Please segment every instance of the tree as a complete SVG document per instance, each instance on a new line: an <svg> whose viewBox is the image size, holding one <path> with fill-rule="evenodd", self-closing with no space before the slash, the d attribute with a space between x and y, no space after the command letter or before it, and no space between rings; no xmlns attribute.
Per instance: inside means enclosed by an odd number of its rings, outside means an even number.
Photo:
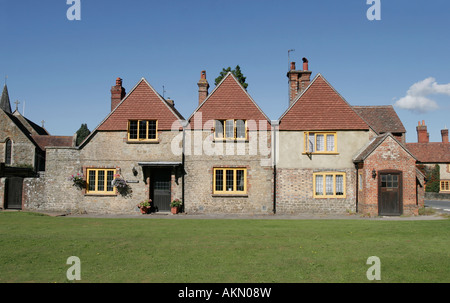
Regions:
<svg viewBox="0 0 450 303"><path fill-rule="evenodd" d="M231 71L231 67L225 68L221 71L219 76L215 79L215 85L217 86L228 73L231 72L237 79L243 87L245 89L247 89L248 85L248 83L245 83L246 77L245 78L238 64L233 71L232 69Z"/></svg>
<svg viewBox="0 0 450 303"><path fill-rule="evenodd" d="M82 124L78 131L76 133L76 145L79 146L88 135L89 137L90 131L87 126L87 124Z"/></svg>
<svg viewBox="0 0 450 303"><path fill-rule="evenodd" d="M426 180L427 178L425 191L428 192L439 192L440 190L440 168L438 164L437 164L433 167L435 168L430 168L426 169L427 174L426 175Z"/></svg>

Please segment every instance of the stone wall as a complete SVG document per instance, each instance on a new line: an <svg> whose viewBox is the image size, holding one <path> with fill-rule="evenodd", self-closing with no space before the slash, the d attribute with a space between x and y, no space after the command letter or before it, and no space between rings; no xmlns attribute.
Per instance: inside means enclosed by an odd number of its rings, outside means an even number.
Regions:
<svg viewBox="0 0 450 303"><path fill-rule="evenodd" d="M33 182L28 182L27 209L73 213L100 213L104 214L113 213L134 213L138 212L137 204L143 200L149 198L149 192L148 177L138 162L159 161L181 161L181 156L172 153L171 149L172 139L179 133L167 131L159 133L160 143L140 143L132 144L127 142L127 132L97 132L82 149L72 148L47 148L47 156L45 176ZM74 186L67 178L78 173L85 176L87 168L112 168L127 181L130 190L128 194L123 195L116 191L114 195L96 195L87 193L85 189L80 189ZM181 175L177 174L173 179L172 186L172 199L181 197ZM44 186L44 197L37 200L37 195L31 194L34 189Z"/></svg>
<svg viewBox="0 0 450 303"><path fill-rule="evenodd" d="M209 131L195 131L187 135L186 146L187 151L185 169L187 173L185 177L185 212L190 213L229 213L268 214L273 212L273 169L270 160L270 138L268 138L267 145L268 151L255 147L253 139L258 136L258 132L249 132L249 142L214 142ZM217 195L213 193L213 178L214 168L247 168L247 195ZM195 148L199 143L208 148L210 147L216 152L212 155L210 150L201 152ZM193 136L198 136L196 140Z"/></svg>
<svg viewBox="0 0 450 303"><path fill-rule="evenodd" d="M313 213L340 214L351 212L355 212L356 202L355 190L356 188L356 175L354 169L326 170L328 169L307 169L285 168L277 168L277 181L276 185L277 197L277 213L284 214ZM341 172L345 173L345 186L346 194L345 198L314 198L313 175L316 172L331 172Z"/></svg>

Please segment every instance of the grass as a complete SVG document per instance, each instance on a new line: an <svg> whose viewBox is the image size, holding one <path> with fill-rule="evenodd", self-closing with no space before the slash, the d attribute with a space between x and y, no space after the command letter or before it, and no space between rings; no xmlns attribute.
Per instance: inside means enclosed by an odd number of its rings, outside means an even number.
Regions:
<svg viewBox="0 0 450 303"><path fill-rule="evenodd" d="M251 282L286 283L309 282L370 282L365 275L370 266L365 263L370 256L378 256L381 261L381 282L450 282L450 220L408 221L338 220L218 220L124 219L52 217L22 212L0 212L0 282L67 282L66 273L70 266L65 263L70 256L78 256L81 261L81 282L217 282L232 283Z"/></svg>

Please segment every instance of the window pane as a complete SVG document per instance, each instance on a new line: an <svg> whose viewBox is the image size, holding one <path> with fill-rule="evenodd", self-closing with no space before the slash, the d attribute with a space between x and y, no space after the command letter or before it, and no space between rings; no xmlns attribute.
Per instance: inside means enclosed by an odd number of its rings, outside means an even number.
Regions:
<svg viewBox="0 0 450 303"><path fill-rule="evenodd" d="M398 188L398 176L396 175L391 176L393 177L392 182L392 187L394 188Z"/></svg>
<svg viewBox="0 0 450 303"><path fill-rule="evenodd" d="M344 195L344 180L343 175L336 175L336 195Z"/></svg>
<svg viewBox="0 0 450 303"><path fill-rule="evenodd" d="M11 163L12 148L12 144L10 140L8 138L6 141L5 159L5 164L10 165Z"/></svg>
<svg viewBox="0 0 450 303"><path fill-rule="evenodd" d="M234 171L232 170L226 170L226 190L229 191L233 191L234 185L233 187L234 179Z"/></svg>
<svg viewBox="0 0 450 303"><path fill-rule="evenodd" d="M308 144L308 152L312 152L316 151L314 149L314 143L315 137L314 133L310 134L309 133Z"/></svg>
<svg viewBox="0 0 450 303"><path fill-rule="evenodd" d="M137 134L138 128L138 122L136 121L130 121L129 132L129 138L132 139L136 139L138 138Z"/></svg>
<svg viewBox="0 0 450 303"><path fill-rule="evenodd" d="M148 134L147 138L151 140L152 139L156 139L157 137L156 121L148 121Z"/></svg>
<svg viewBox="0 0 450 303"><path fill-rule="evenodd" d="M108 170L107 173L107 191L113 191L112 181L114 178L114 171L110 170Z"/></svg>
<svg viewBox="0 0 450 303"><path fill-rule="evenodd" d="M147 127L147 121L139 121L139 138L140 140L144 140L146 139Z"/></svg>
<svg viewBox="0 0 450 303"><path fill-rule="evenodd" d="M246 136L245 121L243 120L236 120L236 137L239 138L245 138Z"/></svg>
<svg viewBox="0 0 450 303"><path fill-rule="evenodd" d="M319 133L316 137L316 141L317 143L316 147L316 151L324 151L324 135L320 134Z"/></svg>
<svg viewBox="0 0 450 303"><path fill-rule="evenodd" d="M215 183L215 190L218 191L223 191L223 170L216 170Z"/></svg>
<svg viewBox="0 0 450 303"><path fill-rule="evenodd" d="M227 120L226 123L226 138L234 138L234 120Z"/></svg>
<svg viewBox="0 0 450 303"><path fill-rule="evenodd" d="M328 135L326 136L327 140L327 144L326 149L328 151L334 151L334 137L335 139L334 135Z"/></svg>
<svg viewBox="0 0 450 303"><path fill-rule="evenodd" d="M89 186L88 190L91 191L95 191L95 178L96 172L94 170L90 170L88 174L88 180Z"/></svg>
<svg viewBox="0 0 450 303"><path fill-rule="evenodd" d="M326 185L325 183L326 189L326 195L334 195L333 184L333 175L326 175Z"/></svg>
<svg viewBox="0 0 450 303"><path fill-rule="evenodd" d="M386 176L387 178L387 186L388 188L392 188L392 175L388 175Z"/></svg>
<svg viewBox="0 0 450 303"><path fill-rule="evenodd" d="M215 138L223 138L224 130L224 121L216 120L215 123Z"/></svg>
<svg viewBox="0 0 450 303"><path fill-rule="evenodd" d="M323 195L323 176L321 175L316 175L316 180L315 187L316 195Z"/></svg>
<svg viewBox="0 0 450 303"><path fill-rule="evenodd" d="M387 186L387 182L386 175L382 175L381 178L381 187L385 187Z"/></svg>
<svg viewBox="0 0 450 303"><path fill-rule="evenodd" d="M98 173L97 179L98 183L97 188L98 191L104 191L105 189L105 171L103 170L99 170Z"/></svg>
<svg viewBox="0 0 450 303"><path fill-rule="evenodd" d="M239 191L244 191L244 181L245 183L244 174L244 170L236 170L236 190Z"/></svg>

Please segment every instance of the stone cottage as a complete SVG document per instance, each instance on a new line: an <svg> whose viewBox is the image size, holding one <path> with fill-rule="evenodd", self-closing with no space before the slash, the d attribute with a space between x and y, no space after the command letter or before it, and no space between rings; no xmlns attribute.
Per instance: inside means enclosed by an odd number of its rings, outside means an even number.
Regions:
<svg viewBox="0 0 450 303"><path fill-rule="evenodd" d="M206 72L202 71L199 83L199 104L187 121L185 143L185 161L186 181L185 210L189 213L243 213L266 214L271 213L273 209L273 186L273 172L271 160L271 122L232 73L228 73L209 95L208 92L209 85L206 79Z"/></svg>
<svg viewBox="0 0 450 303"><path fill-rule="evenodd" d="M45 177L40 179L39 184L31 184L27 187L25 208L76 213L134 213L137 209L136 204L146 199L152 199L154 208L160 211L169 210L170 201L176 198L182 199L182 156L172 153L172 140L182 132L182 117L175 108L173 101L165 100L143 77L127 95L122 85L122 79L118 78L111 90L111 111L107 116L78 147L48 147ZM79 175L84 183L77 187L76 179ZM126 184L121 188L119 184Z"/></svg>

